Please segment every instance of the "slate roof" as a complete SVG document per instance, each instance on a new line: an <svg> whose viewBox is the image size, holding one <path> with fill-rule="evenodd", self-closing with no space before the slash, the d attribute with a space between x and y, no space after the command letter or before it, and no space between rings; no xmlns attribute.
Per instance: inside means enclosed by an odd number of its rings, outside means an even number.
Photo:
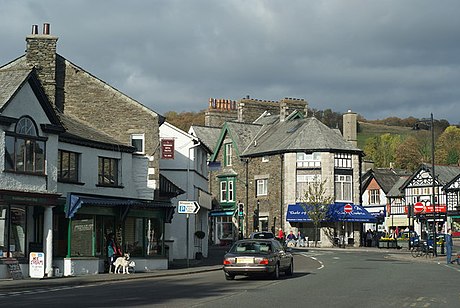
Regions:
<svg viewBox="0 0 460 308"><path fill-rule="evenodd" d="M266 125L262 127L257 136L245 150L241 156L257 156L281 153L305 151L318 152L335 152L344 151L349 152L362 153L362 150L354 146L349 142L345 141L342 136L338 134L333 130L322 123L314 117L309 118L295 119L278 123L271 125Z"/></svg>
<svg viewBox="0 0 460 308"><path fill-rule="evenodd" d="M408 171L400 169L384 168L378 168L374 169L369 169L363 176L362 181L362 185L364 191L372 179L373 178L376 180L380 187L384 192L386 194L388 194L395 184L401 177L405 177L406 180L410 174Z"/></svg>
<svg viewBox="0 0 460 308"><path fill-rule="evenodd" d="M27 69L0 69L0 112L14 95L27 78L28 78L32 71L31 69L25 70Z"/></svg>
<svg viewBox="0 0 460 308"><path fill-rule="evenodd" d="M397 180L393 186L386 195L389 198L403 198L405 194L403 193L405 192L400 189L401 188L407 179L409 177L405 176L402 176Z"/></svg>
<svg viewBox="0 0 460 308"><path fill-rule="evenodd" d="M58 136L61 141L100 148L112 150L115 149L119 151L130 152L134 152L135 148L130 145L122 143L109 135L92 127L89 124L67 114L57 113L62 123L66 130L67 131Z"/></svg>
<svg viewBox="0 0 460 308"><path fill-rule="evenodd" d="M195 136L210 150L212 154L216 145L218 140L221 133L221 128L217 127L213 127L199 126L192 125L191 128L193 131Z"/></svg>
<svg viewBox="0 0 460 308"><path fill-rule="evenodd" d="M239 122L226 122L225 124L228 129L232 139L236 144L240 153L248 146L260 131L262 126L254 124L243 123Z"/></svg>

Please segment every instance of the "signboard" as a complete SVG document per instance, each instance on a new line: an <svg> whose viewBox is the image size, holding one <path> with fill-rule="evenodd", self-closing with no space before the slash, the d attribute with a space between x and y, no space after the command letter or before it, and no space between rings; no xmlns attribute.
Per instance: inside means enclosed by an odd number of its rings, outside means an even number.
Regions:
<svg viewBox="0 0 460 308"><path fill-rule="evenodd" d="M45 273L45 254L42 252L31 252L29 256L29 274L31 278L43 278Z"/></svg>
<svg viewBox="0 0 460 308"><path fill-rule="evenodd" d="M183 214L195 214L199 211L200 207L200 205L195 201L179 201L178 204L178 213Z"/></svg>
<svg viewBox="0 0 460 308"><path fill-rule="evenodd" d="M423 211L424 211L424 204L421 202L416 202L414 205L414 211L415 213L419 213Z"/></svg>
<svg viewBox="0 0 460 308"><path fill-rule="evenodd" d="M161 139L161 159L174 159L174 139Z"/></svg>
<svg viewBox="0 0 460 308"><path fill-rule="evenodd" d="M346 204L344 207L344 212L349 214L350 213L353 211L353 207L349 204Z"/></svg>
<svg viewBox="0 0 460 308"><path fill-rule="evenodd" d="M7 265L7 267L12 279L15 280L19 280L23 279L23 275L18 260L14 258L7 258L3 260L3 263Z"/></svg>

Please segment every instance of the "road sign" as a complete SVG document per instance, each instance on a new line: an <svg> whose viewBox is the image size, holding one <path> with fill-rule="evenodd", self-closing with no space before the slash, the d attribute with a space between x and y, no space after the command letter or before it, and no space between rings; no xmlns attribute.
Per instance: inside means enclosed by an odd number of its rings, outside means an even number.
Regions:
<svg viewBox="0 0 460 308"><path fill-rule="evenodd" d="M197 201L179 201L178 204L178 213L183 214L195 214L199 211L200 207L200 206Z"/></svg>
<svg viewBox="0 0 460 308"><path fill-rule="evenodd" d="M344 207L344 212L349 214L350 213L352 212L353 208L350 204L346 204Z"/></svg>
<svg viewBox="0 0 460 308"><path fill-rule="evenodd" d="M420 213L424 211L424 204L421 202L416 202L414 205L414 212L416 213Z"/></svg>

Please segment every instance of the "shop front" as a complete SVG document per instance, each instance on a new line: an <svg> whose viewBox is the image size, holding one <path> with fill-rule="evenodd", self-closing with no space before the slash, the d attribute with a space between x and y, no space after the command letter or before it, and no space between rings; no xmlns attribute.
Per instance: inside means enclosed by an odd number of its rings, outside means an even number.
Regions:
<svg viewBox="0 0 460 308"><path fill-rule="evenodd" d="M0 278L8 278L12 275L8 271L7 263L13 260L18 263L21 269L22 276L28 276L28 259L30 252L47 252L45 262L47 265L46 274L51 268L52 255L51 252L51 237L47 237L51 231L51 226L52 208L59 205L58 194L44 193L29 193L25 192L0 190Z"/></svg>
<svg viewBox="0 0 460 308"><path fill-rule="evenodd" d="M209 216L212 221L211 222L212 229L210 233L213 244L225 246L230 244L237 238L238 230L238 219L235 218L235 210L214 210L210 212Z"/></svg>
<svg viewBox="0 0 460 308"><path fill-rule="evenodd" d="M321 229L317 232L316 236L322 247L339 246L343 247L348 246L359 246L361 241L362 223L372 223L376 221L375 217L368 212L360 205L349 203L339 203L337 202L324 207L324 218L320 224ZM300 203L289 204L287 212L286 219L291 225L300 229L303 234L311 234L315 235L314 225L312 219L308 216L309 206ZM314 238L309 237L310 243Z"/></svg>
<svg viewBox="0 0 460 308"><path fill-rule="evenodd" d="M55 265L63 275L67 276L102 273L108 271L107 240L110 235L114 235L115 243L123 253L129 253L131 258L136 261L136 271L146 271L156 269L168 269L169 247L165 242L164 237L165 223L170 223L174 212L174 207L168 202L160 202L149 200L107 197L94 195L74 194L69 194L65 206L58 208L54 214L54 243Z"/></svg>

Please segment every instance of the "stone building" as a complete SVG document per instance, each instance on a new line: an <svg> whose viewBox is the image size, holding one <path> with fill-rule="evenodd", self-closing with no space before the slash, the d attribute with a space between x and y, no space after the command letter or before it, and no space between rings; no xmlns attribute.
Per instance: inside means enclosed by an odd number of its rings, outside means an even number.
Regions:
<svg viewBox="0 0 460 308"><path fill-rule="evenodd" d="M46 143L46 148L35 148L39 162L48 168L38 170L38 175L6 170L1 174L0 179L18 178L4 186L21 196L32 188L47 198L42 198L35 194L30 198L23 198L19 205L23 205L27 215L45 212L44 218L36 222L35 229L31 229L33 220L23 236L27 241L23 248L20 262L26 262L30 251L46 251L47 257L46 275L52 275L51 265L59 267L67 275L103 272L107 255L106 238L111 232L115 235L122 249L131 253L139 267L145 270L168 267L169 256L166 247L165 224L171 222L174 209L170 200L182 191L165 177L161 177L159 169L160 146L159 127L164 121L163 117L56 53L57 37L51 35L49 24L43 26L43 34L38 34L38 26L32 26L32 34L26 37L27 47L24 55L1 67L0 101L4 106L1 113L5 133L1 134L3 151L10 149L3 136L10 135L24 141L22 130L17 125L23 119L32 119L26 123L38 122L30 138L36 144ZM39 112L36 120L32 113L38 101L46 112L47 119ZM16 247L7 245L6 256ZM30 188L27 183L32 180L38 186ZM16 102L16 109L5 108ZM7 203L9 209L19 203ZM11 164L6 154L4 164ZM78 231L89 231L83 235Z"/></svg>
<svg viewBox="0 0 460 308"><path fill-rule="evenodd" d="M298 203L303 201L303 193L313 181L324 181L327 194L334 197L335 202L330 206L336 220L324 222L324 227L318 236L323 246L333 245L341 237L343 242L359 245L362 223L374 219L361 206L360 185L361 163L363 152L353 144L357 137L352 128L347 127L343 130L349 132L345 140L339 131L329 128L313 117L307 117L307 103L300 99L285 99L278 102L269 102L251 99L243 99L234 103L230 101L216 101L211 99L206 116L206 123L216 125L225 118L233 117L235 121L228 121L223 124L221 134L216 143L210 164L220 165L220 169L212 172L210 176L211 190L214 200L214 212L210 214L214 220L213 241L217 243L248 235L255 230L274 232L279 229L300 231L311 238L313 233L311 221ZM345 204L350 204L353 208L352 212L366 215L358 217L350 215L340 216ZM344 115L344 123L352 123L356 116L350 111ZM331 227L335 231L331 233L327 232ZM239 213L241 205L244 213Z"/></svg>

